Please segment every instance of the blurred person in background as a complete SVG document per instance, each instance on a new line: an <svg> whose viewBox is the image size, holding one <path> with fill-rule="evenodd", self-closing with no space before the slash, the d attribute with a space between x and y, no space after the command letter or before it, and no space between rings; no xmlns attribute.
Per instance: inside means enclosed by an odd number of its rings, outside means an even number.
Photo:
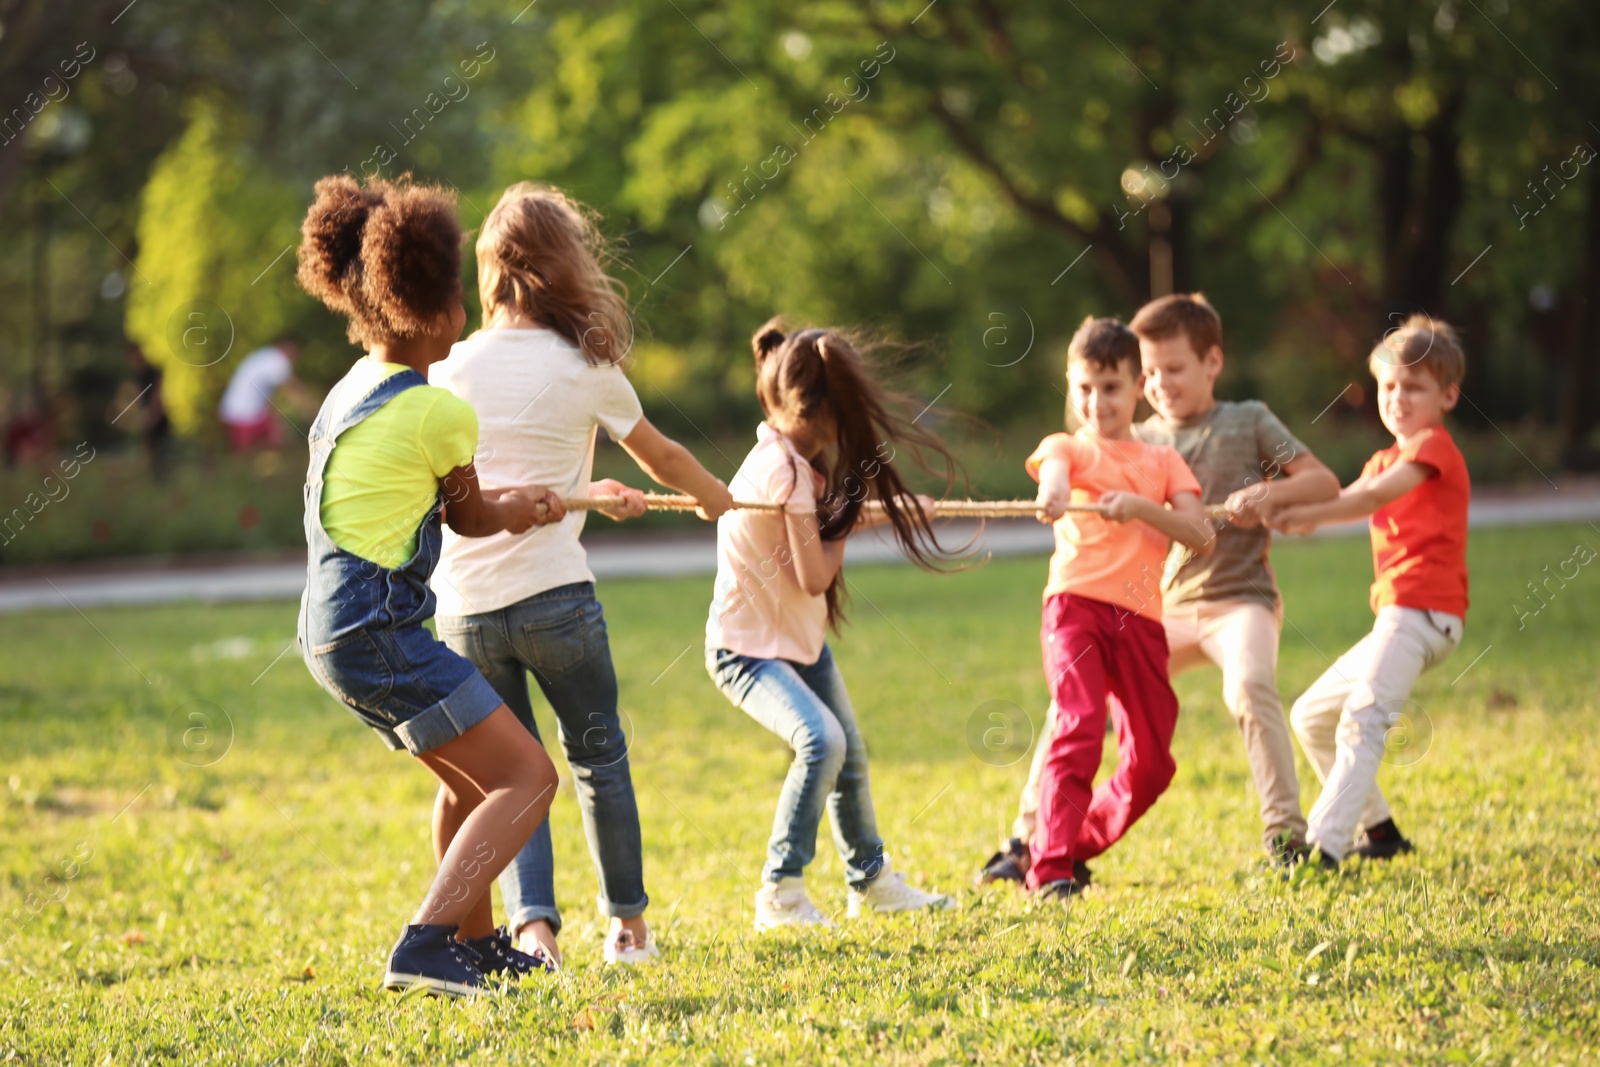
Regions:
<svg viewBox="0 0 1600 1067"><path fill-rule="evenodd" d="M55 442L55 421L41 390L37 385L29 385L22 389L12 406L12 412L5 426L3 440L5 463L8 468L44 461L52 454Z"/></svg>
<svg viewBox="0 0 1600 1067"><path fill-rule="evenodd" d="M235 453L245 453L260 448L280 449L285 442L282 415L271 400L280 389L287 394L296 408L315 408L318 401L308 388L294 376L294 366L300 356L300 344L295 338L284 337L247 355L238 365L222 397L219 414L228 435L230 447Z"/></svg>
<svg viewBox="0 0 1600 1067"><path fill-rule="evenodd" d="M129 340L124 343L123 353L131 378L118 390L107 416L112 423L137 434L149 463L152 474L158 479L164 478L168 470L171 447L171 425L163 399L161 370L148 360L137 342Z"/></svg>

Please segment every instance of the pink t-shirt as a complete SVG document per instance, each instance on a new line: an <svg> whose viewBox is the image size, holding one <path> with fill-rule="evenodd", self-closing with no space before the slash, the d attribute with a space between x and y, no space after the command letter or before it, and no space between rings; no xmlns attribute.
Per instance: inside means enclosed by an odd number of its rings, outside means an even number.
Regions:
<svg viewBox="0 0 1600 1067"><path fill-rule="evenodd" d="M746 656L811 664L819 659L825 636L827 614L825 597L806 594L796 577L785 517L777 512L730 510L718 520L718 567L706 631L707 648L722 648ZM741 501L783 503L790 512L803 513L814 510L820 477L788 439L764 422L757 429L757 443L728 485L733 497Z"/></svg>

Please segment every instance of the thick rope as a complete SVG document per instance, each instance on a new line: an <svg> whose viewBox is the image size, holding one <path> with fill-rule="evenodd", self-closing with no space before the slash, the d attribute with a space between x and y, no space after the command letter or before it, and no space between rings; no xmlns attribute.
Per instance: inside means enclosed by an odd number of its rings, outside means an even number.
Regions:
<svg viewBox="0 0 1600 1067"><path fill-rule="evenodd" d="M1038 510L1037 502L1029 500L994 501L959 500L935 500L936 517L983 518L1033 518ZM694 511L697 506L696 499L686 495L645 493L646 510L659 511ZM625 501L620 497L575 497L564 500L568 510L599 510L624 506ZM780 512L785 508L782 504L735 500L734 509L771 512ZM1064 510L1070 513L1103 514L1103 507L1095 504L1068 504ZM1205 509L1209 518L1226 519L1231 514L1225 506L1215 505ZM879 506L876 501L870 501L868 506Z"/></svg>

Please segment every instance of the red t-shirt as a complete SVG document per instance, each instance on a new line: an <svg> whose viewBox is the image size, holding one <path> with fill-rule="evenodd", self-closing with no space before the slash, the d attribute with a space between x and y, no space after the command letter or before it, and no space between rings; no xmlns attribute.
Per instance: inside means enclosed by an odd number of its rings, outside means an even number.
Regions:
<svg viewBox="0 0 1600 1067"><path fill-rule="evenodd" d="M1467 526L1470 480L1464 459L1444 426L1434 426L1402 443L1377 452L1366 463L1361 477L1370 478L1402 462L1418 462L1433 471L1423 483L1375 512L1369 521L1376 578L1370 590L1372 611L1391 605L1443 612L1464 618L1468 605L1468 573L1466 563Z"/></svg>

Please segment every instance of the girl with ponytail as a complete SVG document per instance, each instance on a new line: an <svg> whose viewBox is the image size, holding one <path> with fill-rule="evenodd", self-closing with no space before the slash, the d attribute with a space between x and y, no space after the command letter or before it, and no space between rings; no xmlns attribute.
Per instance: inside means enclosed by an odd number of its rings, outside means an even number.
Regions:
<svg viewBox="0 0 1600 1067"><path fill-rule="evenodd" d="M734 704L791 746L794 756L781 794L755 905L755 928L832 925L806 894L803 871L813 857L823 808L827 808L846 873L849 916L952 906L949 897L918 891L890 866L875 821L864 744L825 633L842 622L845 592L841 569L847 536L858 530L886 522L905 553L925 568L948 556L930 526L931 501L910 495L893 461L902 448L926 471L925 452L943 457L947 487L954 482L956 464L938 438L905 414L910 402L881 388L855 344L840 332L813 328L786 334L776 318L753 337L758 397L766 417L757 429L757 442L730 484L737 499L785 505L782 513L732 510L719 519L717 577L707 627L707 669L716 685Z"/></svg>
<svg viewBox="0 0 1600 1067"><path fill-rule="evenodd" d="M485 991L487 976L511 977L548 968L546 960L518 952L492 922L490 889L495 878L545 818L558 781L551 760L473 665L438 642L422 625L436 610L428 582L439 556L443 523L465 538L523 531L564 517L561 497L538 485L480 489L473 462L478 426L471 406L426 382L427 367L446 356L465 323L459 278L461 233L452 196L440 188L377 180L361 185L347 175L321 179L302 228L297 278L305 289L347 320L349 339L367 350L328 395L308 435L311 455L304 497L309 576L296 633L311 675L394 750L405 749L439 779L432 838L439 866L429 891L389 957L384 984L394 991L422 987L437 995L468 996Z"/></svg>

